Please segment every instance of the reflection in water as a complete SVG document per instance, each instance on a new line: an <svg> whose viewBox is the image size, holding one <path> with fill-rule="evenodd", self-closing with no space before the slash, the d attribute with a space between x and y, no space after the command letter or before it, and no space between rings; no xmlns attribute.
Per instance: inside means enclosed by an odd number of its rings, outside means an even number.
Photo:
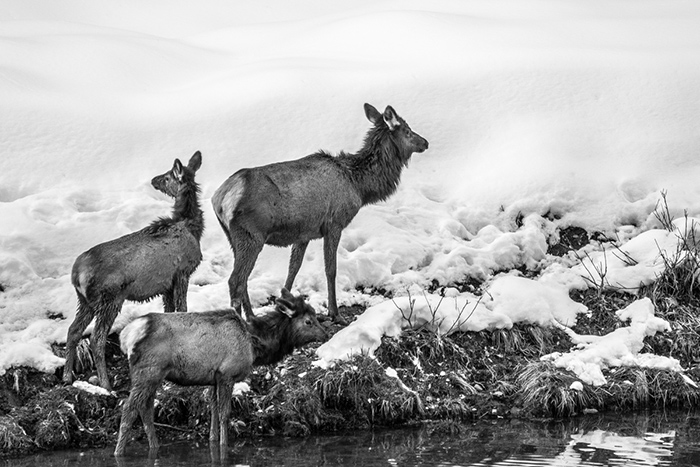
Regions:
<svg viewBox="0 0 700 467"><path fill-rule="evenodd" d="M253 466L283 465L288 466L310 466L351 465L376 466L447 465L500 466L530 465L535 466L592 466L615 465L640 466L683 466L700 465L700 427L697 415L676 415L672 417L665 415L637 415L609 417L582 417L560 422L484 421L466 427L456 434L436 433L426 429L381 430L309 437L303 439L274 437L238 440L231 447L227 459L221 460L217 449L210 451L207 444L177 443L162 446L158 457L149 458L147 445L130 443L126 457L118 459L111 456L113 447L97 450L53 452L21 459L0 461L0 467L25 467L30 465L91 467L102 466L131 467L173 467L199 465L224 466L242 465Z"/></svg>
<svg viewBox="0 0 700 467"><path fill-rule="evenodd" d="M675 437L675 430L663 433L646 433L641 436L624 436L610 432L597 429L585 433L577 434L571 434L571 440L563 452L556 456L552 465L593 465L601 463L601 454L606 457L607 465L633 465L646 466L669 465L673 455L673 448Z"/></svg>

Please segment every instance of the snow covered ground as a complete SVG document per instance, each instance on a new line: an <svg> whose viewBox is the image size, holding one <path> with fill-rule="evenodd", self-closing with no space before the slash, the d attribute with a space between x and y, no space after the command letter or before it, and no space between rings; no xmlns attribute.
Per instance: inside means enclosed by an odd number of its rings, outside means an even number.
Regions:
<svg viewBox="0 0 700 467"><path fill-rule="evenodd" d="M25 364L49 371L63 364L49 349L52 342L63 342L77 302L68 277L75 257L96 244L139 229L170 210L172 202L149 186L150 178L169 169L175 157L185 160L201 149L204 163L199 173L207 227L202 243L204 258L189 287L190 310L199 311L228 305L227 280L233 262L230 249L211 212L209 197L228 176L240 168L301 157L322 148L333 152L358 150L368 126L361 107L366 101L381 109L389 104L431 143L429 151L414 156L397 193L386 202L364 208L344 233L338 255L338 295L340 304L379 304L364 291L376 286L404 296L437 280L444 285L471 276L489 280L495 272L521 267L549 266L535 286L561 290L586 283L573 261L552 264L545 251L557 227L575 225L630 239L659 225L652 213L664 188L674 215L700 215L700 128L697 124L700 105L700 5L691 1L664 2L660 0L567 2L547 0L298 1L263 0L258 2L160 0L141 2L27 0L0 3L0 285L0 373L12 365ZM278 292L285 278L288 250L266 247L249 281L252 302L259 304ZM294 287L322 311L326 295L320 242L312 242ZM511 303L509 311L519 311L511 291L548 301L549 294L510 284L488 306ZM119 328L135 316L162 309L160 299L146 304L127 304L115 326ZM658 248L643 250L649 267L658 267ZM534 308L515 319L543 319ZM626 278L638 284L637 272L625 270ZM638 273L654 278L647 267Z"/></svg>

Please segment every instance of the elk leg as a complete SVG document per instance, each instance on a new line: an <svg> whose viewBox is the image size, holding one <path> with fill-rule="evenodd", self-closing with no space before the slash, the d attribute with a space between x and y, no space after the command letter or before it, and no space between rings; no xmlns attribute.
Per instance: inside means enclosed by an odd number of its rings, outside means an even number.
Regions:
<svg viewBox="0 0 700 467"><path fill-rule="evenodd" d="M292 247L289 265L287 278L285 284L286 289L291 291L293 283L298 272L302 264L304 257L308 244L308 242L301 242L293 245Z"/></svg>
<svg viewBox="0 0 700 467"><path fill-rule="evenodd" d="M162 299L165 313L170 313L175 311L174 289L174 285L171 289L165 291L162 295Z"/></svg>
<svg viewBox="0 0 700 467"><path fill-rule="evenodd" d="M108 390L112 390L106 367L105 348L108 335L119 311L121 310L122 302L111 303L104 306L97 315L91 343L99 380L102 387Z"/></svg>
<svg viewBox="0 0 700 467"><path fill-rule="evenodd" d="M155 433L154 420L154 402L157 385L153 385L149 384L142 394L144 395L140 398L139 411L149 444L149 454L153 454L157 452L159 448L159 442Z"/></svg>
<svg viewBox="0 0 700 467"><path fill-rule="evenodd" d="M324 255L325 269L327 281L328 297L328 303L329 315L337 324L346 325L347 323L338 311L336 299L336 291L335 286L337 266L337 251L341 234L341 230L330 230L324 237Z"/></svg>
<svg viewBox="0 0 700 467"><path fill-rule="evenodd" d="M136 399L138 398L137 389L133 387L127 400L122 407L121 419L118 438L114 453L115 456L123 456L129 432L137 416Z"/></svg>
<svg viewBox="0 0 700 467"><path fill-rule="evenodd" d="M68 330L66 348L67 352L63 375L63 381L68 384L72 383L74 379L74 370L78 343L82 337L83 333L94 317L95 312L84 297L78 292L78 308L75 317Z"/></svg>
<svg viewBox="0 0 700 467"><path fill-rule="evenodd" d="M181 312L187 312L187 296L189 281L189 276L182 274L178 274L174 280L173 288L173 292L174 304L176 311Z"/></svg>
<svg viewBox="0 0 700 467"><path fill-rule="evenodd" d="M231 306L240 313L241 304L246 315L249 319L253 317L252 307L249 299L247 285L249 277L255 265L258 256L263 248L264 242L253 239L246 233L244 232L239 235L233 236L236 240L234 250L234 268L229 280L229 287L231 302ZM240 238L248 240L241 241Z"/></svg>
<svg viewBox="0 0 700 467"><path fill-rule="evenodd" d="M219 381L216 388L218 402L217 407L219 412L220 436L220 455L223 460L226 457L228 444L228 426L231 410L231 403L233 384L228 379L224 381Z"/></svg>
<svg viewBox="0 0 700 467"><path fill-rule="evenodd" d="M214 446L218 445L219 439L219 414L218 405L217 386L215 385L209 388L209 397L211 418L210 423L210 431L209 438L210 446Z"/></svg>
<svg viewBox="0 0 700 467"><path fill-rule="evenodd" d="M217 219L219 223L219 224L224 232L232 248L233 248L233 243L231 239L231 235L229 234L229 230L225 224L219 219L217 215Z"/></svg>

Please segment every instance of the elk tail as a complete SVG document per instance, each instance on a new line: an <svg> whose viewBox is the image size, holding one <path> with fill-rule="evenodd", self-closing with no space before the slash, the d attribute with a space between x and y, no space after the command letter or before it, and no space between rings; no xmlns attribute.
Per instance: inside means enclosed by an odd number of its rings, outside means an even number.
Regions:
<svg viewBox="0 0 700 467"><path fill-rule="evenodd" d="M245 171L239 171L227 179L222 186L218 188L212 197L212 204L218 220L224 226L228 226L234 216L239 204L245 193L246 183Z"/></svg>
<svg viewBox="0 0 700 467"><path fill-rule="evenodd" d="M143 316L134 320L125 327L120 334L120 346L124 354L126 354L129 361L131 363L133 353L136 345L146 337L148 333L148 326L149 320L147 316Z"/></svg>

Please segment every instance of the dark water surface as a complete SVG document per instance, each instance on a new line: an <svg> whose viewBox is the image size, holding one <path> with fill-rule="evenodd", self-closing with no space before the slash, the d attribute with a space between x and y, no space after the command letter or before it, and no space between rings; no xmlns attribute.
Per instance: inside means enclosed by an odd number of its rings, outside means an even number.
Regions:
<svg viewBox="0 0 700 467"><path fill-rule="evenodd" d="M0 467L50 466L80 466L153 467L242 465L247 466L321 466L344 465L383 466L599 466L700 466L700 413L686 414L668 414L609 416L588 416L560 422L484 421L463 426L459 432L433 431L423 428L367 431L300 438L274 437L232 440L227 460L220 460L217 453L211 453L206 443L179 442L162 446L157 458L149 458L146 444L134 443L127 445L127 456L122 459L111 457L113 447L79 451L58 451L17 459L0 461Z"/></svg>

